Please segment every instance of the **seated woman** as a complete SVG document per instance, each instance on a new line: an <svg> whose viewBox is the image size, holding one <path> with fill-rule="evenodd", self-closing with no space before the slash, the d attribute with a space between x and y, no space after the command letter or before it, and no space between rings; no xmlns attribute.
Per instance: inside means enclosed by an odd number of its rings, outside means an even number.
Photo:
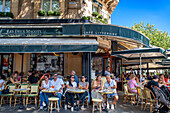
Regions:
<svg viewBox="0 0 170 113"><path fill-rule="evenodd" d="M1 77L0 75L0 90L3 90L4 88L5 82ZM0 91L0 96L2 93L2 91Z"/></svg>
<svg viewBox="0 0 170 113"><path fill-rule="evenodd" d="M136 76L132 74L130 78L132 79L130 81L129 79L128 85L130 89L131 92L133 93L137 93L137 90L133 90L130 88L136 88L138 86L135 79L136 77Z"/></svg>
<svg viewBox="0 0 170 113"><path fill-rule="evenodd" d="M78 105L81 100L82 100L82 105L81 109L84 110L85 110L84 105L85 97L88 96L88 92L89 84L90 83L86 82L86 77L84 76L81 77L81 82L79 84L79 89L83 89L86 90L85 93L78 94L80 95L80 97L78 101L77 100Z"/></svg>
<svg viewBox="0 0 170 113"><path fill-rule="evenodd" d="M68 103L70 98L71 98L71 111L74 111L73 104L74 106L74 98L75 94L73 93L71 93L67 91L65 94L66 99L65 104L65 110L67 110ZM75 83L75 79L74 75L70 75L69 81L67 81L66 86L68 89L76 89L77 85L76 81Z"/></svg>
<svg viewBox="0 0 170 113"><path fill-rule="evenodd" d="M97 92L102 89L103 86L101 85L103 84L101 79L101 75L97 75L96 79L94 81L93 79L92 89L92 93L91 91L92 97L92 98L97 99L95 98L99 99L103 99L103 96L99 93ZM97 104L97 110L99 106Z"/></svg>
<svg viewBox="0 0 170 113"><path fill-rule="evenodd" d="M16 70L10 77L7 83L8 84L13 83L14 84L19 83L18 78L18 72Z"/></svg>
<svg viewBox="0 0 170 113"><path fill-rule="evenodd" d="M46 106L45 101L45 96L43 92L41 91L45 89L49 89L50 85L49 77L50 76L46 75L43 77L46 79L41 82L41 87L39 89L41 90L40 93L40 100L41 98L40 103L40 109L43 109L43 106Z"/></svg>

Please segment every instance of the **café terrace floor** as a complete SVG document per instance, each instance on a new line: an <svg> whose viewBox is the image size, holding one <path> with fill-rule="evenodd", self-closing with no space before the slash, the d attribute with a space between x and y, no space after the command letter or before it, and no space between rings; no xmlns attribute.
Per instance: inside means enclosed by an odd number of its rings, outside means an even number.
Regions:
<svg viewBox="0 0 170 113"><path fill-rule="evenodd" d="M117 103L117 108L114 109L116 110L110 110L109 113L149 113L149 104L147 110L145 111L141 111L140 108L140 104L137 108L136 105L133 105L133 106L129 103L131 102L123 104L123 94L122 96L120 92L119 94L119 101ZM14 108L12 103L12 107L9 107L9 104L5 104L4 106L3 104L1 108L0 106L0 113L49 113L51 112L40 110L38 109L40 108L36 108L32 103L32 105L28 105L27 110L22 110L18 109L19 107L19 105L15 105L17 106ZM66 112L63 108L60 109L60 113L92 113L92 107L88 108L87 110L83 111L79 110L81 111L77 111L71 112L69 108ZM58 113L57 111L53 111L52 113ZM93 113L99 113L99 111L95 112ZM102 111L102 113L105 113L105 111Z"/></svg>

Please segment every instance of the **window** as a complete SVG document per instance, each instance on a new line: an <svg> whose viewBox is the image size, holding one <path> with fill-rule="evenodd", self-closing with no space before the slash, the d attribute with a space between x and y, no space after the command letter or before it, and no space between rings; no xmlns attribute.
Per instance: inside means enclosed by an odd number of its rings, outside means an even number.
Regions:
<svg viewBox="0 0 170 113"><path fill-rule="evenodd" d="M46 71L44 72L51 71L56 71L62 74L63 76L64 72L64 54L60 53L61 54L56 53L55 55L53 54L32 54L31 59L31 70L35 71L39 71L41 72Z"/></svg>
<svg viewBox="0 0 170 113"><path fill-rule="evenodd" d="M0 0L0 12L10 12L10 0Z"/></svg>
<svg viewBox="0 0 170 113"><path fill-rule="evenodd" d="M98 7L94 6L93 7L93 12L98 12Z"/></svg>
<svg viewBox="0 0 170 113"><path fill-rule="evenodd" d="M41 9L47 12L47 11L52 10L52 11L59 10L59 0L42 0L41 3Z"/></svg>

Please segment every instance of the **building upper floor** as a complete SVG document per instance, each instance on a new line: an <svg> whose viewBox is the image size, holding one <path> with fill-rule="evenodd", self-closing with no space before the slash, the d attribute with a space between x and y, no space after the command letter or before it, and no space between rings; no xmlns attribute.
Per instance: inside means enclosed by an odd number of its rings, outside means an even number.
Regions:
<svg viewBox="0 0 170 113"><path fill-rule="evenodd" d="M13 18L16 19L36 19L40 18L40 15L47 16L51 16L56 15L60 17L58 18L65 19L80 19L85 16L87 17L88 16L93 20L97 20L98 17L101 21L103 19L107 20L107 23L111 23L111 15L114 10L119 2L119 0L0 0L0 12L11 12L13 13ZM0 13L0 16L4 16L2 15L4 14ZM99 15L97 16L96 17L96 12ZM42 10L46 12L45 13L43 12L42 11ZM92 16L93 14L93 18Z"/></svg>

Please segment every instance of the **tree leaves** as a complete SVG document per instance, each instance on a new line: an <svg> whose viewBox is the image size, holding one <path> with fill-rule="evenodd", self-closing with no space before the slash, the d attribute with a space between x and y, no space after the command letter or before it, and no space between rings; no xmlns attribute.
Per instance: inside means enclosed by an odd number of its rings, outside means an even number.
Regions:
<svg viewBox="0 0 170 113"><path fill-rule="evenodd" d="M135 25L131 27L131 28L140 32L144 34L150 39L150 44L156 46L160 47L164 49L169 49L170 47L170 35L169 37L167 32L163 32L155 28L154 29L154 25L150 25L148 22L146 25L146 27L143 22L141 22L138 24L135 23Z"/></svg>

